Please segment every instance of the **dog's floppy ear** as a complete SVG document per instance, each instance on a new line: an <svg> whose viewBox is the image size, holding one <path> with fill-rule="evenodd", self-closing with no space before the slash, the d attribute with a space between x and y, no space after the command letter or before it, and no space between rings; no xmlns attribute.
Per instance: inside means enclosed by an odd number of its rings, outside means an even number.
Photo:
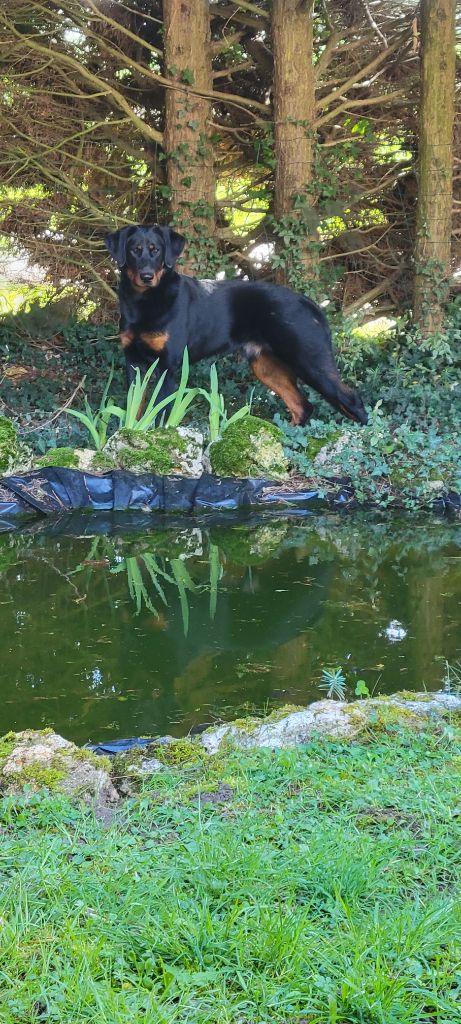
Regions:
<svg viewBox="0 0 461 1024"><path fill-rule="evenodd" d="M172 269L183 250L186 242L186 238L168 226L162 226L161 229L165 244L164 264L167 269Z"/></svg>
<svg viewBox="0 0 461 1024"><path fill-rule="evenodd" d="M105 236L104 241L107 248L110 254L116 261L121 270L126 264L126 251L127 243L131 228L129 227L125 227Z"/></svg>

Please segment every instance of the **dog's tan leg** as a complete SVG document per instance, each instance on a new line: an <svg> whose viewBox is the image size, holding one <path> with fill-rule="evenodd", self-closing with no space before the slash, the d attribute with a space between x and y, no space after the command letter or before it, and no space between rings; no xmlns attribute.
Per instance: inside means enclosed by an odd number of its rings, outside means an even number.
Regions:
<svg viewBox="0 0 461 1024"><path fill-rule="evenodd" d="M305 423L311 412L311 407L296 385L296 378L294 372L281 361L266 352L262 353L250 361L252 371L258 379L281 398L291 415L291 421L293 425L301 425Z"/></svg>

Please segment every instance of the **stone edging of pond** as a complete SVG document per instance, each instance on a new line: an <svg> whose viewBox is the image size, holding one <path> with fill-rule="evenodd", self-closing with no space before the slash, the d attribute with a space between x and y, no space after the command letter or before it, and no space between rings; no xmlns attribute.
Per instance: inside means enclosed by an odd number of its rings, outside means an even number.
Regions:
<svg viewBox="0 0 461 1024"><path fill-rule="evenodd" d="M303 707L284 706L264 718L248 717L209 728L199 736L182 739L161 737L142 747L135 746L111 759L79 747L50 730L9 733L0 740L0 795L15 796L28 784L35 792L44 789L60 792L93 806L100 815L120 804L123 799L134 794L143 780L168 767L199 764L209 757L222 756L236 750L293 748L315 740L352 741L362 736L371 742L387 729L400 726L413 730L435 728L451 717L461 716L461 697L445 693L425 694L400 693L389 697L370 698L348 703L325 699Z"/></svg>

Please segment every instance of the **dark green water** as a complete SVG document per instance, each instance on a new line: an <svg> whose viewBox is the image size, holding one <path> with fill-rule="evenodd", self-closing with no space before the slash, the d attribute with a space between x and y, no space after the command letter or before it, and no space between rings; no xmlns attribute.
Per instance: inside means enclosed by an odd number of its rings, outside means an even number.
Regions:
<svg viewBox="0 0 461 1024"><path fill-rule="evenodd" d="M0 682L1 686L0 731L49 726L79 742L134 735L166 733L184 734L197 725L241 714L243 706L258 709L319 699L322 668L342 666L352 696L358 678L364 679L371 692L392 692L399 689L441 689L446 660L453 664L461 659L461 526L445 523L329 515L298 520L268 519L257 525L200 526L186 519L174 527L157 526L135 531L125 519L107 535L93 535L108 526L96 518L66 519L66 536L49 522L33 532L0 535Z"/></svg>

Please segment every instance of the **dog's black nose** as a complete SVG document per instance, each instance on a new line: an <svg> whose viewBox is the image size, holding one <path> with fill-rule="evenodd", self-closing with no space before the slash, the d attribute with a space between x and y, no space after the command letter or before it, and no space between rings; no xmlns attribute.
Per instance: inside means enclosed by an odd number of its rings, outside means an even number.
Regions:
<svg viewBox="0 0 461 1024"><path fill-rule="evenodd" d="M147 273L142 273L140 276L142 281L145 283L150 283L153 277L153 273L145 272Z"/></svg>

